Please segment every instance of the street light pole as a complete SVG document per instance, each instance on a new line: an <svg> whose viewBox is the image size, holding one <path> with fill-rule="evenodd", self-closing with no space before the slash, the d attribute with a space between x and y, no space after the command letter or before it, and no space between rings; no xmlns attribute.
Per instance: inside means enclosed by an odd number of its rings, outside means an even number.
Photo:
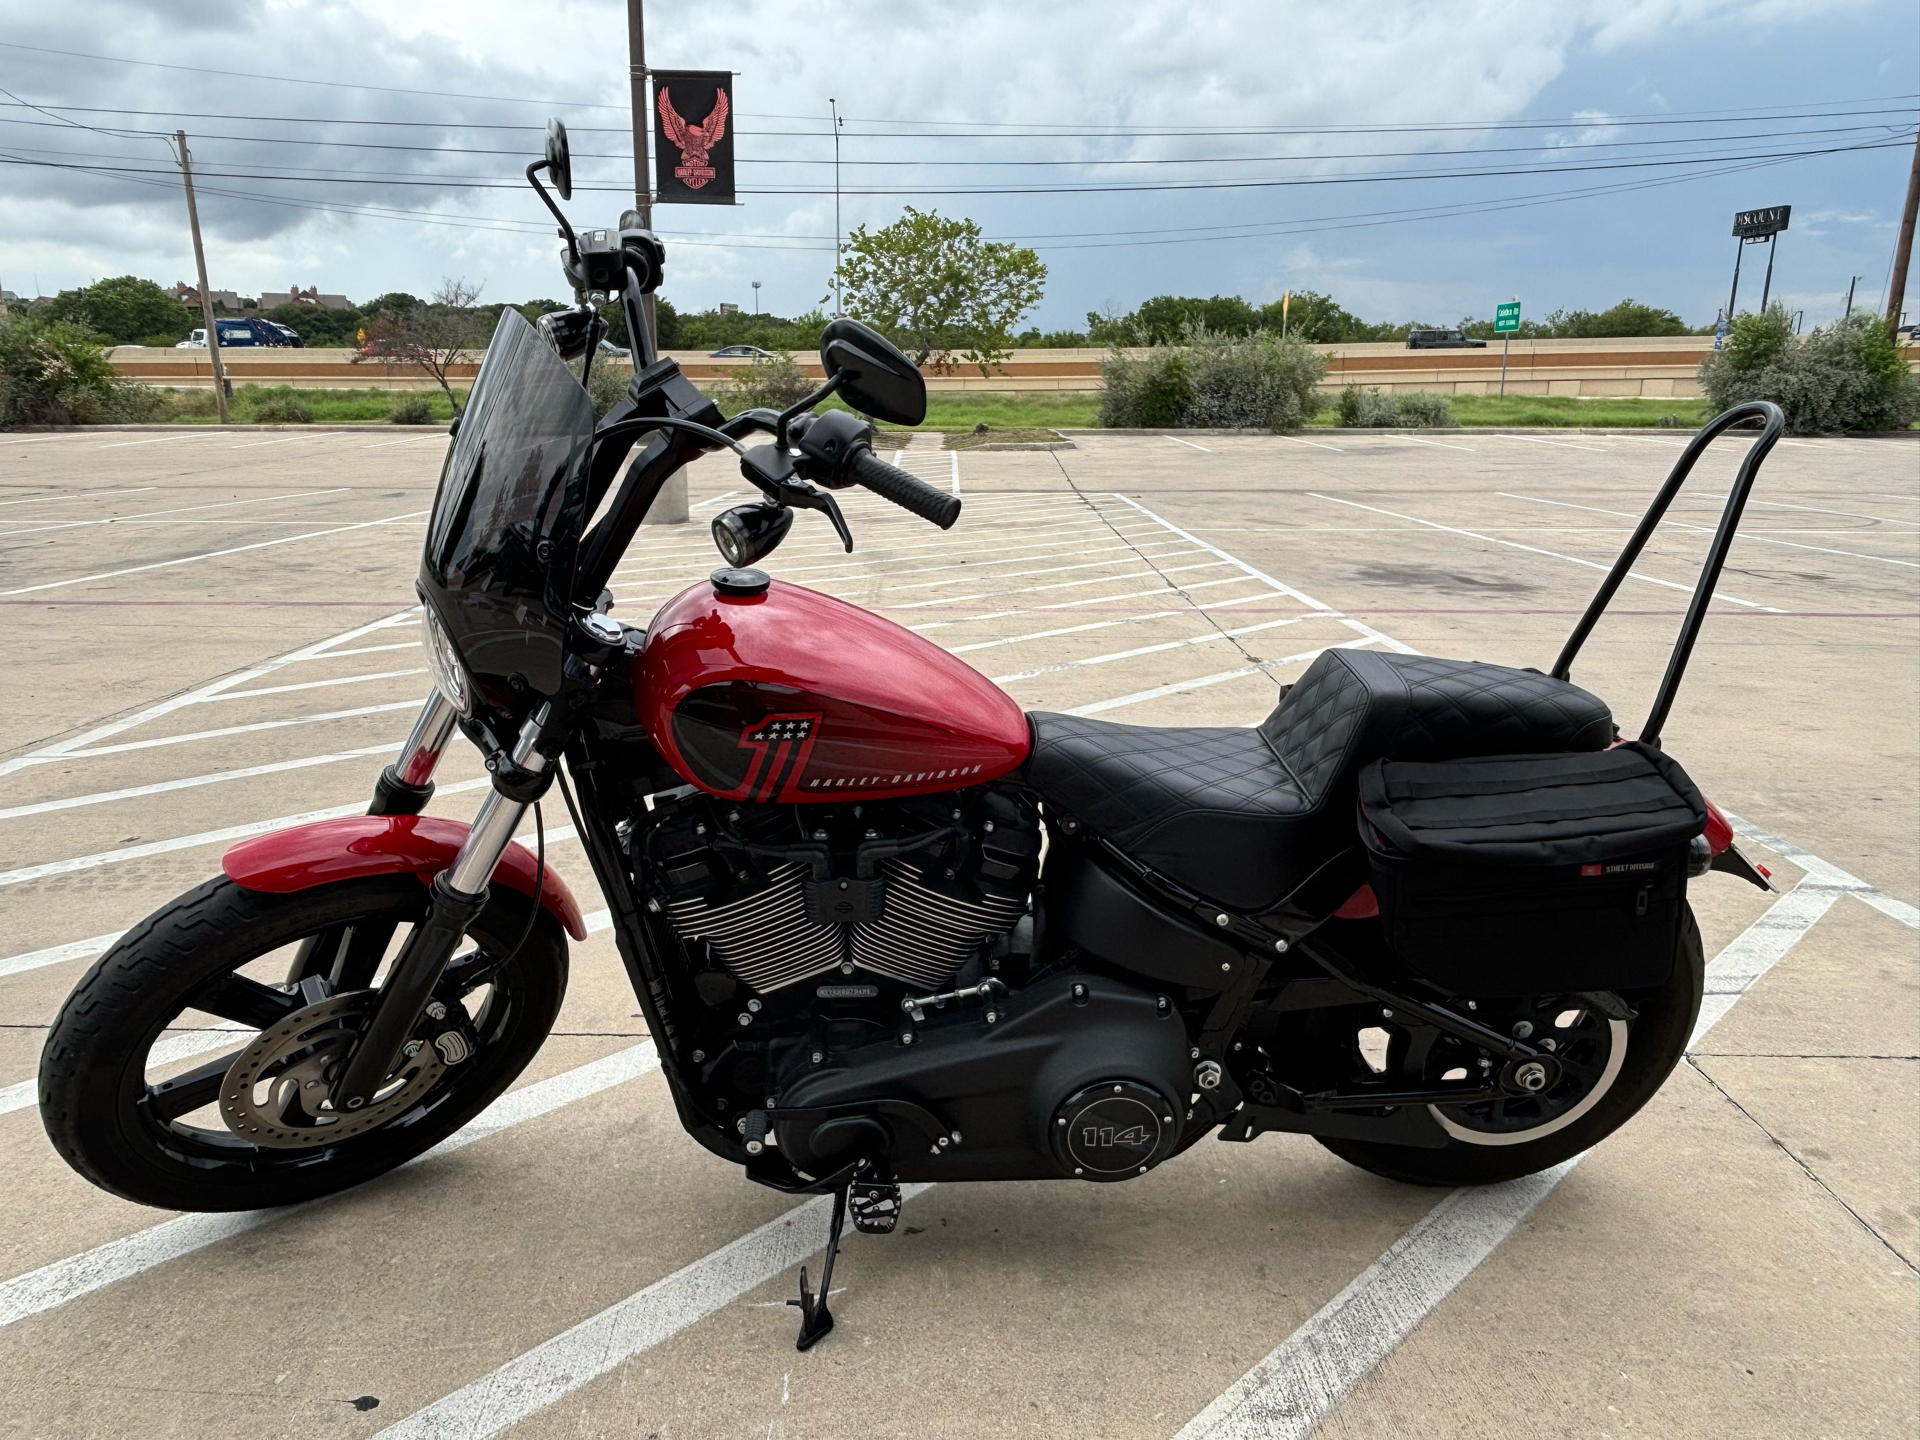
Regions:
<svg viewBox="0 0 1920 1440"><path fill-rule="evenodd" d="M230 421L227 382L214 315L191 171L185 131L176 131L177 157L182 173L197 271L197 281L215 391L218 420L223 425Z"/></svg>

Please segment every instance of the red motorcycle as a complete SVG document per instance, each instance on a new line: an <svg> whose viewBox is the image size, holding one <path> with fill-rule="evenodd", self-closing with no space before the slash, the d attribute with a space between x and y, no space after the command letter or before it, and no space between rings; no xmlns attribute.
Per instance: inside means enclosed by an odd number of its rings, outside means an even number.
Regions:
<svg viewBox="0 0 1920 1440"><path fill-rule="evenodd" d="M559 221L577 306L534 323L504 311L444 465L417 581L434 689L365 817L322 821L238 844L214 878L132 928L83 978L52 1027L39 1072L44 1126L72 1167L115 1195L176 1210L236 1210L303 1202L391 1170L470 1122L526 1067L556 1019L583 914L564 882L511 836L556 784L586 852L683 1126L764 1186L836 1196L820 1290L801 1282L801 1349L832 1328L825 1300L841 1226L890 1231L905 1181L1134 1178L1203 1139L1301 1131L1374 1173L1427 1185L1499 1181L1552 1166L1606 1137L1646 1103L1680 1058L1701 1000L1703 957L1686 885L1711 867L1767 884L1658 739L1759 464L1782 431L1781 412L1759 402L1725 412L1694 437L1550 673L1349 648L1323 652L1258 727L1145 728L1022 709L956 657L868 612L753 569L808 508L853 543L832 492L859 484L946 529L962 504L874 456L867 416L906 426L925 418L924 379L887 339L851 319L831 322L820 344L826 382L795 406L728 417L647 344L641 301L660 281L664 248L630 213L620 229L574 232L538 177L571 198L565 132L556 122L528 178ZM1568 680L1571 662L1704 447L1743 422L1758 422L1646 728L1622 742L1606 704ZM763 498L713 521L725 568L666 602L642 633L609 615L608 581L665 481L714 448L731 449ZM146 1078L155 1039L191 1010L258 1031L235 1049L161 1083ZM491 786L471 826L426 815L435 766L456 727L484 753ZM570 359L590 365L616 299L638 348L630 393L599 425Z"/></svg>

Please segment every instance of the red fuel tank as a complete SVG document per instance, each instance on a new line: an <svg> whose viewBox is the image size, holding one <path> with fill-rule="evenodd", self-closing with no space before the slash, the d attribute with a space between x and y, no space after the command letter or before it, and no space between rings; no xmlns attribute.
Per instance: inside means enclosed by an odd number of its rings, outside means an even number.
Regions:
<svg viewBox="0 0 1920 1440"><path fill-rule="evenodd" d="M832 597L774 579L762 594L723 594L709 581L687 588L656 613L635 663L635 691L649 738L681 775L701 789L723 797L760 802L894 798L961 788L1003 776L1024 761L1031 743L1024 713L1001 689L962 661L906 629Z"/></svg>

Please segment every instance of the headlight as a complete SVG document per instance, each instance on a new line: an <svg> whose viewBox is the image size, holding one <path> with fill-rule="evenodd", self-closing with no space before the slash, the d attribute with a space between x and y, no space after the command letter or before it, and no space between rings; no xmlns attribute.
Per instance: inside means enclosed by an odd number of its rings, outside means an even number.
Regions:
<svg viewBox="0 0 1920 1440"><path fill-rule="evenodd" d="M422 638L430 672L442 696L450 702L462 716L470 714L473 697L473 690L457 650L430 605L423 605Z"/></svg>

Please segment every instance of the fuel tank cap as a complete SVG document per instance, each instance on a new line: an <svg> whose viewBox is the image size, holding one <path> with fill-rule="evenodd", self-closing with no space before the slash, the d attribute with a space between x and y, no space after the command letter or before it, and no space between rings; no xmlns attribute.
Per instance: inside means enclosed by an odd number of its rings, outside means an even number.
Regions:
<svg viewBox="0 0 1920 1440"><path fill-rule="evenodd" d="M756 568L722 568L714 571L710 577L713 588L717 595L725 597L751 597L763 595L769 590L770 578L767 573Z"/></svg>

